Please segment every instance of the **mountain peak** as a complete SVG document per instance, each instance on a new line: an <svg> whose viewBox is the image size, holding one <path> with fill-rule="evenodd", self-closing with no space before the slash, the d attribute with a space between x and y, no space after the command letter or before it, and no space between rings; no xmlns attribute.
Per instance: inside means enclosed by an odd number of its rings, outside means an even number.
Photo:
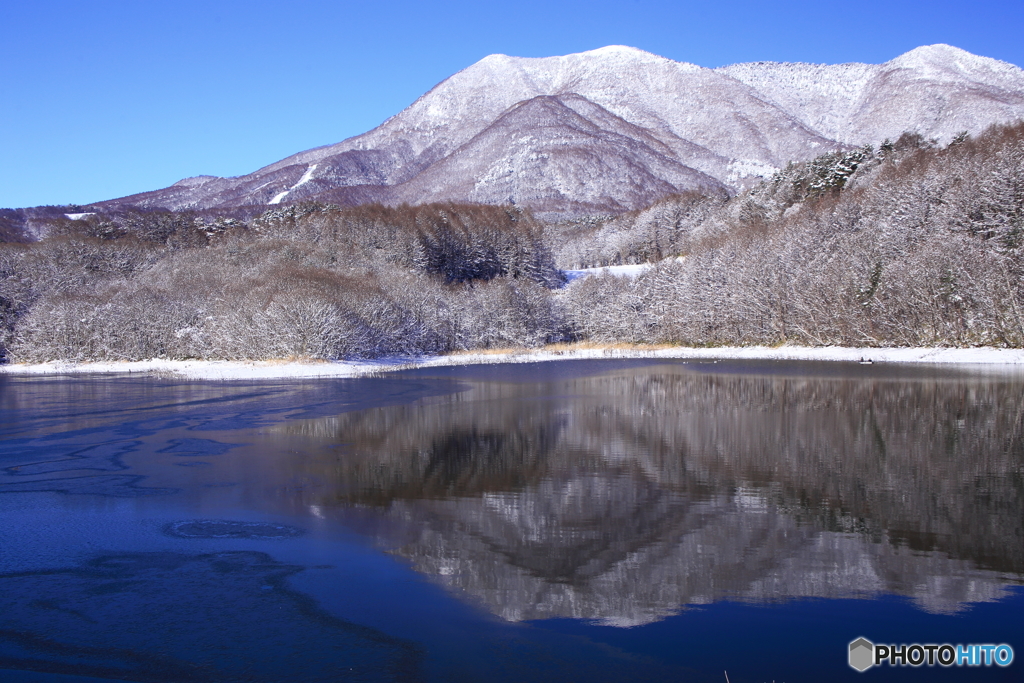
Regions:
<svg viewBox="0 0 1024 683"><path fill-rule="evenodd" d="M965 58L970 59L979 59L978 56L957 47L942 43L920 46L909 51L901 55L892 61L900 60L929 62L942 61L946 61Z"/></svg>
<svg viewBox="0 0 1024 683"><path fill-rule="evenodd" d="M1019 77L1022 72L1020 68L1014 65L994 59L977 55L951 45L943 44L935 44L915 48L886 63L884 66L915 70L923 77L945 79L952 75L968 77L974 79L983 79L987 77Z"/></svg>
<svg viewBox="0 0 1024 683"><path fill-rule="evenodd" d="M533 61L556 61L574 59L597 59L603 61L645 61L673 62L674 61L635 47L620 45L610 45L576 53L572 53L558 57L517 57L499 53L488 55L477 62L474 66L480 65L493 67L526 60Z"/></svg>
<svg viewBox="0 0 1024 683"><path fill-rule="evenodd" d="M575 54L582 56L609 57L623 57L665 60L665 58L635 47L620 45L610 45Z"/></svg>

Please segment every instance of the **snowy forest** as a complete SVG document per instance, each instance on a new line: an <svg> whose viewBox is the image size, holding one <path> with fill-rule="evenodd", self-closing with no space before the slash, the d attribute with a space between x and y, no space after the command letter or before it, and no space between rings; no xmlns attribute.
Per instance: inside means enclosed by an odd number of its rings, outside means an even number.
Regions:
<svg viewBox="0 0 1024 683"><path fill-rule="evenodd" d="M836 152L790 166L737 196L688 194L669 196L636 213L543 223L521 208L462 204L345 207L310 203L254 210L187 212L122 209L67 218L70 207L40 213L39 239L30 241L0 224L0 361L179 359L367 358L489 348L535 347L554 342L655 343L691 345L1024 346L1024 122L957 138L945 147L910 133L878 146ZM568 281L565 270L638 262L652 265L637 277L594 275Z"/></svg>

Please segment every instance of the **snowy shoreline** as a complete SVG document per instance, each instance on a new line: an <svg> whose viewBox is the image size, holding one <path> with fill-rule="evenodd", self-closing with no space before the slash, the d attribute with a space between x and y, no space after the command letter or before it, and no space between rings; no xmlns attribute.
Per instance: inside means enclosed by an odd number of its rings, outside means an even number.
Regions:
<svg viewBox="0 0 1024 683"><path fill-rule="evenodd" d="M640 348L600 348L517 350L499 353L469 353L441 356L378 359L370 361L305 362L301 361L249 361L153 360L129 362L54 362L38 364L13 364L0 366L0 373L18 375L93 374L158 374L191 379L242 380L341 377L355 377L407 369L451 366L539 362L579 359L650 359L787 360L916 364L950 364L1024 366L1024 349L968 348L872 348L783 346L779 347L729 347L707 348L674 347L650 349Z"/></svg>

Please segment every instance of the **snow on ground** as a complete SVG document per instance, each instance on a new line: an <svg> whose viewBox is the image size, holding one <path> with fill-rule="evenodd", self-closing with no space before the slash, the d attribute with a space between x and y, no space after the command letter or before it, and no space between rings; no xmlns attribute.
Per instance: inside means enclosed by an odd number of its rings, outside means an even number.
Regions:
<svg viewBox="0 0 1024 683"><path fill-rule="evenodd" d="M290 188L293 190L301 186L307 182L312 179L313 173L317 169L317 164L311 164L307 169L301 178Z"/></svg>
<svg viewBox="0 0 1024 683"><path fill-rule="evenodd" d="M65 216L72 220L81 220L87 217L95 215L95 212L88 212L84 213L66 213Z"/></svg>
<svg viewBox="0 0 1024 683"><path fill-rule="evenodd" d="M352 377L406 367L415 361L411 359L380 359L373 361L339 361L335 362L299 361L218 361L152 359L144 361L122 362L91 362L75 363L58 361L38 364L14 364L0 366L0 373L40 375L100 373L133 374L169 374L193 379L240 380L252 380L324 377Z"/></svg>
<svg viewBox="0 0 1024 683"><path fill-rule="evenodd" d="M572 359L625 358L653 358L707 360L787 360L935 364L965 364L1005 372L1024 372L1024 350L985 348L870 348L781 346L777 347L734 347L702 348L672 347L656 349L606 348L553 350L525 350L500 353L470 353L436 357L378 359L371 361L348 361L326 362L155 360L132 362L15 364L0 366L0 373L31 375L81 373L165 374L192 379L235 380L254 380L332 377L352 377L412 368L505 363L543 362Z"/></svg>
<svg viewBox="0 0 1024 683"><path fill-rule="evenodd" d="M279 193L268 202L268 204L279 204L288 194L307 182L312 179L312 175L317 167L317 164L311 164L305 172L295 184L283 191Z"/></svg>
<svg viewBox="0 0 1024 683"><path fill-rule="evenodd" d="M568 282L585 277L593 275L611 275L619 277L635 277L652 268L654 264L648 263L640 264L620 265L563 271L567 278Z"/></svg>
<svg viewBox="0 0 1024 683"><path fill-rule="evenodd" d="M279 193L272 198L267 204L278 204L291 192L290 188Z"/></svg>

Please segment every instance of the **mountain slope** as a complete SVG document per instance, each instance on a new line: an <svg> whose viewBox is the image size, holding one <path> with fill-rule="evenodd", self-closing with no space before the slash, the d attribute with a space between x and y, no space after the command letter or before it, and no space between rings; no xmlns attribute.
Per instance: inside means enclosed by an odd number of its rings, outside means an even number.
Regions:
<svg viewBox="0 0 1024 683"><path fill-rule="evenodd" d="M614 46L562 57L528 58L491 55L435 86L409 107L371 131L339 143L301 152L240 178L198 177L181 181L170 188L101 203L108 206L133 205L178 209L293 202L315 198L344 204L422 202L451 199L496 203L512 202L554 214L621 211L642 207L661 196L684 190L736 190L788 163L837 149L894 138L908 130L945 140L963 130L979 132L991 124L1024 118L1024 73L1018 67L942 45L918 48L882 65L738 64L714 70L674 61L633 48Z"/></svg>
<svg viewBox="0 0 1024 683"><path fill-rule="evenodd" d="M1024 117L1024 71L1011 64L975 55L949 45L921 46L880 66L856 63L835 65L766 62L731 65L717 70L744 83L824 136L848 144L877 143L909 131L946 142L963 129L975 133L995 123L1010 122Z"/></svg>
<svg viewBox="0 0 1024 683"><path fill-rule="evenodd" d="M710 192L725 190L719 180L679 163L673 151L642 128L633 126L577 94L560 97L539 96L516 105L464 145L411 180L395 188L394 200L415 204L441 199L489 203L514 203L547 212L582 212L622 210L651 202L684 186Z"/></svg>

